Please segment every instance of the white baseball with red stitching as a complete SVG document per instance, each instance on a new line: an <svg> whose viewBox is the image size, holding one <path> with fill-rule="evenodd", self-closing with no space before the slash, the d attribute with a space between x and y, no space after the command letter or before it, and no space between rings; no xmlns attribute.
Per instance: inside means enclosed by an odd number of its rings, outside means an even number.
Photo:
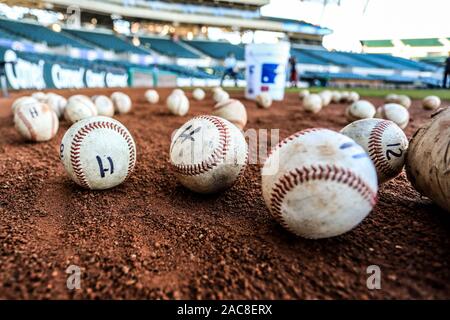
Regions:
<svg viewBox="0 0 450 320"><path fill-rule="evenodd" d="M401 105L396 103L388 103L379 107L375 116L375 117L392 121L398 125L402 129L406 128L409 122L409 113L407 109Z"/></svg>
<svg viewBox="0 0 450 320"><path fill-rule="evenodd" d="M151 104L155 104L158 103L159 99L159 95L157 91L153 89L150 89L146 91L144 95L145 95L146 100Z"/></svg>
<svg viewBox="0 0 450 320"><path fill-rule="evenodd" d="M118 121L105 116L98 116L81 120L70 127L63 137L60 147L60 158L69 176L79 185L88 189L107 189L118 185L127 179L134 169L136 158L136 150L135 143L131 135L124 125Z"/></svg>
<svg viewBox="0 0 450 320"><path fill-rule="evenodd" d="M188 98L183 94L175 92L168 96L168 97L166 101L166 104L170 112L175 115L179 116L183 116L187 114L190 106Z"/></svg>
<svg viewBox="0 0 450 320"><path fill-rule="evenodd" d="M130 97L126 94L122 92L113 92L110 97L114 105L115 111L120 114L125 114L131 111L132 105L132 101Z"/></svg>
<svg viewBox="0 0 450 320"><path fill-rule="evenodd" d="M408 145L408 140L402 129L393 122L388 120L376 119L364 119L351 123L342 129L341 133L353 139L368 153L376 168L379 183L385 182L397 176L402 171L405 161L405 156Z"/></svg>
<svg viewBox="0 0 450 320"><path fill-rule="evenodd" d="M339 133L326 129L309 129L299 132L287 138L274 148L264 164L262 175L262 192L267 206L274 217L287 229L300 236L308 238L325 238L340 235L350 230L360 223L372 209L376 201L377 185L376 171L372 162L365 151L353 140Z"/></svg>
<svg viewBox="0 0 450 320"><path fill-rule="evenodd" d="M115 110L114 105L111 99L108 97L104 95L97 95L91 98L95 105L96 106L98 115L101 116L113 117L114 115Z"/></svg>
<svg viewBox="0 0 450 320"><path fill-rule="evenodd" d="M195 117L187 122L179 129L175 133L172 140L170 150L170 160L179 181L186 187L193 191L201 193L214 193L228 188L234 184L244 169L247 161L247 145L243 134L232 124L226 120L218 117L205 115Z"/></svg>
<svg viewBox="0 0 450 320"><path fill-rule="evenodd" d="M261 93L257 95L256 100L257 106L263 108L269 108L272 104L272 98L269 92L261 92Z"/></svg>
<svg viewBox="0 0 450 320"><path fill-rule="evenodd" d="M14 123L17 130L21 136L30 141L34 141L38 142L43 141L47 141L53 138L56 134L59 127L59 121L56 114L47 104L35 101L34 103L28 103L19 105L14 114Z"/></svg>
<svg viewBox="0 0 450 320"><path fill-rule="evenodd" d="M95 105L88 96L81 95L74 95L69 98L66 106L64 112L64 118L71 123L74 123L82 119L88 118L90 117L97 116L97 109Z"/></svg>
<svg viewBox="0 0 450 320"><path fill-rule="evenodd" d="M374 106L371 102L364 100L360 100L353 103L349 106L347 108L345 112L345 115L348 121L351 122L356 121L362 119L373 118L376 112L376 110Z"/></svg>

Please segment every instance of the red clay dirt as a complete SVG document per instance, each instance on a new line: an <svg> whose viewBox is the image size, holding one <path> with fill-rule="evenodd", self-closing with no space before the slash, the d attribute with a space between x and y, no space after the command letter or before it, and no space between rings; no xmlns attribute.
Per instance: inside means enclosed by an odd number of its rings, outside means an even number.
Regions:
<svg viewBox="0 0 450 320"><path fill-rule="evenodd" d="M321 240L306 240L290 234L275 222L266 208L261 194L260 165L249 165L240 181L227 192L207 196L195 194L180 186L169 166L168 153L171 133L194 115L209 113L213 104L210 95L202 102L191 101L191 110L186 117L170 116L163 103L169 91L161 88L161 103L149 106L143 99L143 89L127 89L135 104L130 114L115 117L130 130L137 144L137 165L130 179L114 189L96 192L81 189L70 180L58 158L59 143L69 124L63 120L57 138L45 143L25 143L14 129L9 111L11 99L0 99L0 298L13 299L29 298L74 299L86 298L165 299L224 299L247 298L282 299L450 299L450 226L450 215L416 192L403 174L380 187L378 203L373 211L357 228L339 237ZM325 127L337 130L345 126L344 105L332 105L314 115L303 112L298 96L291 93L282 103L276 103L268 110L257 109L254 102L245 101L241 92L232 94L233 98L241 99L248 108L249 118L248 128L280 128L281 138L308 127ZM420 101L415 101L410 109L412 119L406 130L408 137L431 115L420 107ZM70 264L81 267L81 290L69 290L66 286L67 275L65 271ZM381 290L368 290L366 268L377 264L381 270ZM111 92L105 89L76 91L89 94ZM68 90L61 92L66 96L76 93ZM378 105L383 102L379 99L369 99Z"/></svg>

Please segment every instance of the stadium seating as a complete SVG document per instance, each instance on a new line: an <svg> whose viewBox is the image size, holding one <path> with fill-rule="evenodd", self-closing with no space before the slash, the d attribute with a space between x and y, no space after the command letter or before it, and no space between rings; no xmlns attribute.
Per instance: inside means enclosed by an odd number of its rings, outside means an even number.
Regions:
<svg viewBox="0 0 450 320"><path fill-rule="evenodd" d="M140 41L143 46L153 50L159 53L170 57L183 58L190 58L194 59L199 58L199 55L188 49L186 47L179 43L170 39L158 38L140 37Z"/></svg>
<svg viewBox="0 0 450 320"><path fill-rule="evenodd" d="M197 40L190 41L186 41L187 44L191 46L209 56L216 59L225 59L229 53L234 53L237 60L244 60L245 56L245 50L243 46L239 45L234 45L230 43L226 42L215 41Z"/></svg>
<svg viewBox="0 0 450 320"><path fill-rule="evenodd" d="M145 55L149 55L150 53L148 50L135 46L129 42L126 38L122 38L112 33L106 32L96 32L76 29L64 29L64 32L76 37L80 38L89 43L102 48L106 50L112 50L118 53L131 53Z"/></svg>
<svg viewBox="0 0 450 320"><path fill-rule="evenodd" d="M28 39L34 42L41 43L45 43L49 46L53 47L62 46L70 46L80 48L89 49L92 47L72 37L62 33L55 32L41 25L33 23L20 22L11 20L4 19L0 19L0 30L6 30L10 34L23 38Z"/></svg>

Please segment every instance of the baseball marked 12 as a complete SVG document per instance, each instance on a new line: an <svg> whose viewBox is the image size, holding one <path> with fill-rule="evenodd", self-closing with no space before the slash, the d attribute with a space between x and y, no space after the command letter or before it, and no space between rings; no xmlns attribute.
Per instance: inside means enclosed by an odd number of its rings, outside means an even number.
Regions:
<svg viewBox="0 0 450 320"><path fill-rule="evenodd" d="M60 157L67 172L74 181L81 186L88 189L106 189L114 187L126 180L132 172L134 168L136 159L136 149L134 140L126 128L118 121L108 117L101 116L97 116L81 120L70 127L63 137L60 147Z"/></svg>
<svg viewBox="0 0 450 320"><path fill-rule="evenodd" d="M220 191L232 186L245 168L247 157L247 145L244 137L240 131L232 124L228 121L219 117L203 115L204 116L198 116L185 123L174 135L171 143L170 152L170 157L171 163L180 182L186 187L196 192L203 193L212 193Z"/></svg>
<svg viewBox="0 0 450 320"><path fill-rule="evenodd" d="M265 202L271 213L285 228L300 236L313 239L337 236L350 230L360 223L372 209L376 201L377 185L377 178L375 168L365 151L353 140L339 133L326 129L308 129L299 132L287 138L274 148L264 164L262 179L262 191ZM265 174L270 167L274 167L270 174Z"/></svg>

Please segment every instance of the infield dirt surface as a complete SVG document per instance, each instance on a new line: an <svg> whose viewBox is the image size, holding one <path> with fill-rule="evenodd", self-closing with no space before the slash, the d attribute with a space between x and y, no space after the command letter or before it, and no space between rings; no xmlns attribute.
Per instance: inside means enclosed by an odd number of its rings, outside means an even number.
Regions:
<svg viewBox="0 0 450 320"><path fill-rule="evenodd" d="M413 190L404 173L380 187L378 204L365 220L353 230L339 237L321 240L306 240L290 234L271 217L261 196L260 165L249 165L239 182L226 192L208 196L192 193L178 183L169 165L169 146L172 132L193 116L210 113L213 103L209 92L205 101L197 102L191 99L191 108L187 117L170 116L164 104L169 89L160 89L161 101L156 105L149 105L143 98L144 89L127 89L135 104L130 114L115 117L129 129L137 144L137 161L134 173L125 183L113 189L99 192L81 189L69 179L58 157L59 143L69 124L62 120L57 137L46 143L25 143L14 129L9 111L12 99L0 99L0 298L56 298L60 299L101 298L224 299L247 298L276 299L367 299L450 298L450 215ZM249 120L246 128L264 129L279 128L281 139L308 127L322 127L339 130L347 124L344 115L345 104L331 105L315 115L304 112L296 94L289 94L283 102L275 103L269 110L257 109L254 102L244 101L243 92L230 94L247 105ZM420 101L415 101L410 110L412 119L406 130L409 138L431 114L420 107ZM65 269L72 264L81 267L81 290L67 290ZM381 268L381 290L370 290L366 287L367 269L372 264ZM81 90L89 95L112 91L106 90ZM66 96L77 93L69 90L61 92ZM378 106L382 99L369 99Z"/></svg>

